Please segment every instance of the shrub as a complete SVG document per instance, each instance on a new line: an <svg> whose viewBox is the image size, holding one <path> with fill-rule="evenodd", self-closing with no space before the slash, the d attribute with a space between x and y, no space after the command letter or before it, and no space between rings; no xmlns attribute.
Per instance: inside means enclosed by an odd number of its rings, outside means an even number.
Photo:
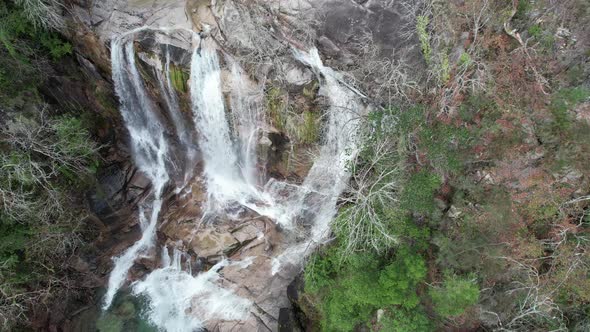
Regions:
<svg viewBox="0 0 590 332"><path fill-rule="evenodd" d="M420 308L415 308L411 310L392 308L385 316L380 324L380 328L379 331L384 332L406 332L410 331L415 332L426 332L433 331L432 325L426 313Z"/></svg>
<svg viewBox="0 0 590 332"><path fill-rule="evenodd" d="M553 97L550 106L554 119L554 129L558 132L564 131L570 128L571 120L568 111L570 109L586 99L590 96L590 91L583 87L576 87L574 88L568 88L559 90Z"/></svg>
<svg viewBox="0 0 590 332"><path fill-rule="evenodd" d="M430 43L430 36L427 30L429 25L430 21L429 17L421 15L417 17L416 28L422 51L424 58L427 64L430 64L431 62L432 51Z"/></svg>
<svg viewBox="0 0 590 332"><path fill-rule="evenodd" d="M322 317L321 326L324 331L351 331L358 325L367 325L373 314L380 308L391 308L397 310L411 310L418 307L419 299L416 293L417 286L424 278L426 274L426 267L424 259L408 247L401 247L396 253L394 259L388 262L379 257L369 253L359 253L346 256L342 261L338 249L333 248L321 255L316 255L305 269L305 292L313 294L320 301L319 308Z"/></svg>
<svg viewBox="0 0 590 332"><path fill-rule="evenodd" d="M441 183L440 177L437 175L426 171L422 171L413 175L412 175L404 187L400 200L400 204L403 209L413 212L427 214L433 212L435 208L434 197L435 191L440 187Z"/></svg>
<svg viewBox="0 0 590 332"><path fill-rule="evenodd" d="M24 321L26 310L42 303L69 283L62 274L63 258L72 253L81 242L77 229L80 223L83 208L75 195L70 194L89 174L89 167L95 158L96 147L78 119L70 117L49 118L41 111L38 119L19 117L8 123L0 144L9 149L0 152L0 285L0 293L9 300L9 304L0 296L0 327L8 329Z"/></svg>
<svg viewBox="0 0 590 332"><path fill-rule="evenodd" d="M441 287L437 287L430 289L429 293L432 299L435 311L440 315L444 317L448 317L457 316L463 314L467 308L477 303L479 298L479 288L473 279L467 279L447 274Z"/></svg>

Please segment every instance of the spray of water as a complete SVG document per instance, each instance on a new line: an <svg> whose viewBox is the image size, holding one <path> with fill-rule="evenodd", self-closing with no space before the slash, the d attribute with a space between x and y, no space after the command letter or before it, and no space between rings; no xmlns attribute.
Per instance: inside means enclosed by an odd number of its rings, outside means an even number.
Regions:
<svg viewBox="0 0 590 332"><path fill-rule="evenodd" d="M232 291L219 287L218 282L220 269L231 264L227 259L216 264L209 270L192 277L190 271L183 270L181 264L183 253L175 249L171 261L165 248L164 252L167 258L163 259L164 266L152 272L145 280L135 282L132 287L133 294L146 296L149 300L149 307L146 313L151 323L161 329L170 332L198 331L204 329L203 322L211 320L242 320L247 318L252 304L251 302L236 295ZM238 266L247 266L248 262L236 262Z"/></svg>
<svg viewBox="0 0 590 332"><path fill-rule="evenodd" d="M223 96L221 89L221 76L217 54L214 50L205 47L201 50L195 49L192 56L191 69L191 85L190 89L195 126L199 135L199 144L204 160L204 176L207 182L208 204L207 211L211 213L222 211L227 207L228 203L238 201L245 195L249 195L249 189L241 176L238 165L238 157L231 140L230 129L226 115Z"/></svg>

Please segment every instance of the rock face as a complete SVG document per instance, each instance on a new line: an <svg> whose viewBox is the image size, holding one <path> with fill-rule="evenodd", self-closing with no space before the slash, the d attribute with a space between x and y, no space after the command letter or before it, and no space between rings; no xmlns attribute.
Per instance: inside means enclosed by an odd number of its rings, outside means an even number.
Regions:
<svg viewBox="0 0 590 332"><path fill-rule="evenodd" d="M176 149L172 120L166 112L164 96L159 91L155 69L168 55L174 68L183 121L191 127L188 73L196 32L213 40L223 56L222 77L229 76L229 58L240 62L252 84L266 92L261 103L266 110L267 123L258 142L258 168L267 171L263 183L270 177L299 184L308 172L319 143L319 131L302 135L301 127L311 118L312 127L321 127L323 102L317 95L318 83L314 73L293 58L293 48L307 49L317 45L326 64L351 74L346 78L365 91L373 92L383 88L379 74L363 75L369 66L402 58L416 58L415 40L402 38L402 28L407 22L400 6L389 1L307 0L290 0L277 2L221 0L115 0L93 1L71 1L69 30L65 32L75 47L76 57L86 76L97 82L93 91L81 90L71 82L56 77L54 84L62 86L65 93L54 90L55 100L87 100L88 107L112 119L112 124L100 129L100 136L113 147L105 157L108 161L99 173L100 190L89 194L90 206L95 215L93 219L102 231L96 245L101 253L97 264L91 266L82 261L77 265L81 271L94 270L93 284L98 284L108 276L112 258L128 248L141 234L136 210L151 190L149 181L131 164L126 130L122 127L110 77L110 40L116 36L135 31L135 46L139 68L149 94L157 101L158 115L168 127L167 133ZM296 331L301 317L294 311L287 295L287 287L301 270L297 266L286 266L273 275L273 256L281 252L285 237L297 236L283 231L271 220L250 211L242 212L236 217L204 220L202 207L207 198L201 177L202 163L198 160L188 185L180 192L168 188L158 226L158 249L141 258L129 275L130 279L139 278L160 266L161 246L177 247L194 258L195 272L209 267L225 258L242 263L228 265L220 273L220 283L254 303L249 319L239 322L207 321L208 330L271 331ZM223 82L226 102L229 98L227 77ZM175 160L183 160L183 151L172 152ZM176 183L187 180L174 173ZM102 98L87 98L91 94Z"/></svg>

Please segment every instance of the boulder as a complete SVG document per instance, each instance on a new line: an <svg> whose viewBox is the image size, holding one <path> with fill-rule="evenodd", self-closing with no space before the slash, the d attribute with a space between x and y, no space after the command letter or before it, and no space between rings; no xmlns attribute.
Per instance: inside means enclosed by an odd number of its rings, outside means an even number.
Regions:
<svg viewBox="0 0 590 332"><path fill-rule="evenodd" d="M223 256L228 254L237 249L240 243L230 232L220 232L214 229L205 229L196 233L190 242L189 245L199 257Z"/></svg>

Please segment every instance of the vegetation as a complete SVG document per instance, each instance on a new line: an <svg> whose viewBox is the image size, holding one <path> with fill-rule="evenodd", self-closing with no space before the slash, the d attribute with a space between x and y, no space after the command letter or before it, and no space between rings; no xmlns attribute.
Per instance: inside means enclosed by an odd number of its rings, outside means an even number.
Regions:
<svg viewBox="0 0 590 332"><path fill-rule="evenodd" d="M0 1L0 109L2 116L0 142L0 330L16 330L30 323L30 312L48 304L52 299L59 298L65 300L74 291L70 284L72 276L67 270L67 262L65 258L84 245L82 223L86 215L81 196L92 182L97 165L97 147L78 114L58 110L46 104L38 89L51 69L51 63L71 54L73 48L54 31L64 26L60 15L62 7L58 1L24 0Z"/></svg>
<svg viewBox="0 0 590 332"><path fill-rule="evenodd" d="M374 110L367 116L362 148L350 167L352 178L332 227L334 240L311 258L305 269L305 312L325 331L432 331L436 330L583 331L590 327L589 308L590 243L588 233L590 199L588 161L590 157L590 83L587 79L588 66L581 63L585 47L571 40L585 34L579 26L589 23L589 16L572 13L590 10L589 4L577 1L559 3L557 12L542 13L548 1L508 1L477 0L470 2L423 2L413 12L412 37L417 37L427 69L418 88L422 94L400 93L405 98L383 110ZM467 40L449 38L449 28L468 33ZM571 22L566 28L558 22Z"/></svg>
<svg viewBox="0 0 590 332"><path fill-rule="evenodd" d="M421 15L417 17L416 24L416 28L419 40L421 45L422 53L426 62L430 64L431 58L431 54L432 52L430 44L430 35L427 30L430 20L428 16Z"/></svg>
<svg viewBox="0 0 590 332"><path fill-rule="evenodd" d="M479 289L475 279L471 280L464 279L454 276L445 276L442 287L437 287L430 290L430 295L432 299L434 307L438 314L444 317L448 317L457 316L463 314L467 308L474 305L478 302L479 294Z"/></svg>

